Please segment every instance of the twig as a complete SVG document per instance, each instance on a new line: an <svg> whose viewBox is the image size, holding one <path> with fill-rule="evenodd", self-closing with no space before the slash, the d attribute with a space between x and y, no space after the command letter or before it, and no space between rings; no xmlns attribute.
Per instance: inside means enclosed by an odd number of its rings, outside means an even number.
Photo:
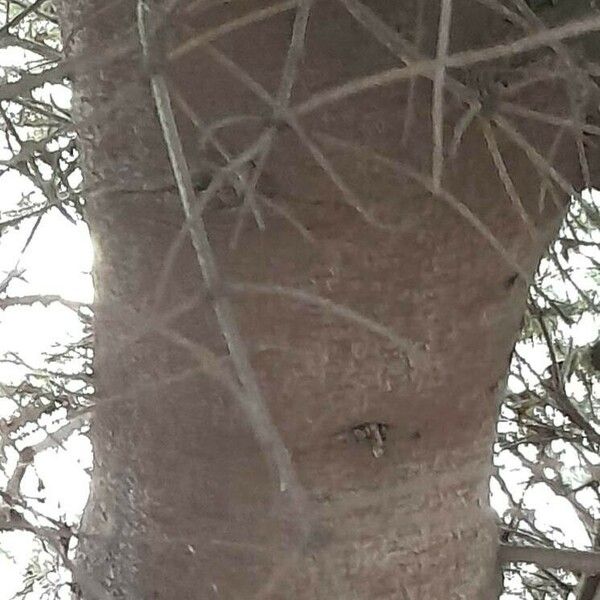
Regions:
<svg viewBox="0 0 600 600"><path fill-rule="evenodd" d="M172 95L175 101L200 133L202 137L199 143L201 147L209 140L219 154L225 159L226 163L224 167L219 168L218 176L213 176L208 188L203 191L203 205L207 204L212 198L226 177L231 174L235 175L233 186L239 197L245 197L244 190L248 189L251 165L255 164L255 158L261 151L268 136L268 131L261 132L258 141L243 153L234 158L218 138L215 131L204 123L175 86L175 91ZM258 228L262 231L265 227L261 212L254 203L251 208ZM198 209L200 213L202 209Z"/></svg>
<svg viewBox="0 0 600 600"><path fill-rule="evenodd" d="M524 107L516 103L507 101L497 103L498 108L503 111L509 113L519 116L532 119L541 122L569 129L569 130L585 132L593 135L600 136L600 127L595 125L583 122L576 122L572 119L556 115L538 111L530 108Z"/></svg>
<svg viewBox="0 0 600 600"><path fill-rule="evenodd" d="M234 177L232 184L237 194L242 195L242 191L247 184L248 173L244 169L244 164L237 167L233 156L217 136L216 132L202 120L195 110L175 87L172 96L179 107L199 132L202 138L210 142L225 162ZM169 274L177 258L178 249L184 241L187 234L187 224L180 231L170 248L158 279L155 292L154 306L157 307L166 289ZM315 243L315 239L306 229L289 211L272 201L259 191L257 195L259 201L288 221L308 242ZM204 190L204 199L208 190ZM225 175L230 172L222 171Z"/></svg>
<svg viewBox="0 0 600 600"><path fill-rule="evenodd" d="M436 195L433 180L404 164L384 156L369 148L352 142L341 140L332 136L322 134L318 136L327 144L372 160L386 166L391 170L397 172L414 180L436 197L442 200L473 227L490 245L499 254L506 264L516 271L527 283L531 280L531 276L510 254L482 221L464 204L442 187Z"/></svg>
<svg viewBox="0 0 600 600"><path fill-rule="evenodd" d="M499 557L502 563L519 562L533 563L542 568L551 568L562 569L589 574L600 573L600 553L596 552L526 546L519 546L504 544L500 544L499 551Z"/></svg>
<svg viewBox="0 0 600 600"><path fill-rule="evenodd" d="M285 120L295 132L301 142L315 161L326 174L342 194L347 203L355 209L364 219L368 223L376 227L392 231L396 228L382 223L364 207L362 202L347 184L315 142L310 138L296 117L289 111L280 110L280 117ZM220 64L275 111L278 107L277 103L266 90L238 65L223 53L211 46L207 46L205 50L216 62Z"/></svg>
<svg viewBox="0 0 600 600"><path fill-rule="evenodd" d="M335 302L327 298L299 289L271 284L259 284L246 282L226 283L226 289L234 292L243 293L273 295L287 297L304 304L315 306L324 309L324 311L335 315L357 324L369 331L389 340L392 344L408 356L410 356L419 344L397 335L392 329L362 314L347 306Z"/></svg>
<svg viewBox="0 0 600 600"><path fill-rule="evenodd" d="M0 30L0 34L7 32L12 28L17 26L23 19L33 12L38 10L44 2L48 0L35 0L34 2L25 8L11 20L6 23ZM7 18L8 20L8 13Z"/></svg>
<svg viewBox="0 0 600 600"><path fill-rule="evenodd" d="M414 46L406 40L360 0L339 0L353 17L361 25L379 42L408 66L421 63L428 60L419 49L424 33L423 20L426 0L419 0L419 5L417 17L417 35ZM471 106L480 104L476 93L446 72L445 79L447 89L461 100ZM419 75L434 80L435 69L415 73L410 78L412 84Z"/></svg>
<svg viewBox="0 0 600 600"><path fill-rule="evenodd" d="M206 124L178 91L176 87L173 94L173 99L179 106L204 138L210 141L221 157L230 165L232 158L231 154L224 145L218 138L215 132L210 130L210 126ZM292 215L290 211L280 206L270 199L264 194L257 192L257 199L261 202L288 221L308 242L315 243L315 239L301 223ZM234 178L232 185L239 195L243 195L243 190L247 184L248 173L240 169L233 169Z"/></svg>
<svg viewBox="0 0 600 600"><path fill-rule="evenodd" d="M222 118L209 124L203 126L202 128L198 127L200 135L198 142L198 146L201 151L205 152L208 143L214 144L214 141L219 130L245 123L252 122L256 122L260 123L265 121L265 117L257 115L231 115ZM179 99L174 98L175 102L179 104Z"/></svg>
<svg viewBox="0 0 600 600"><path fill-rule="evenodd" d="M527 25L526 19L520 15L497 0L475 0L480 4L485 6L500 15L505 19L516 25L520 25L524 29Z"/></svg>
<svg viewBox="0 0 600 600"><path fill-rule="evenodd" d="M581 69L572 57L568 47L563 44L561 39L554 40L549 45L567 68L570 75L576 74L575 76L586 75L588 85L598 91L598 85L586 72ZM524 28L527 32L548 31L546 24L532 9L529 5L528 0L512 0L523 14L526 21ZM568 91L569 94L573 85L570 85ZM571 80L571 84L576 83Z"/></svg>
<svg viewBox="0 0 600 600"><path fill-rule="evenodd" d="M513 182L500 151L495 134L490 124L486 119L480 118L479 120L488 149L499 177L512 203L521 219L526 226L532 240L537 241L538 235L535 226L524 207L518 192Z"/></svg>
<svg viewBox="0 0 600 600"><path fill-rule="evenodd" d="M39 303L45 306L48 306L53 303L59 303L72 310L78 312L83 307L88 306L88 304L80 302L72 301L66 299L58 295L28 295L26 296L8 297L0 299L0 310L15 306L29 306L33 304Z"/></svg>
<svg viewBox="0 0 600 600"><path fill-rule="evenodd" d="M255 10L243 16L225 23L208 31L203 32L192 37L167 53L167 60L172 61L184 56L193 50L204 46L227 34L250 25L267 19L295 8L303 0L287 0L289 1L280 2L259 10Z"/></svg>
<svg viewBox="0 0 600 600"><path fill-rule="evenodd" d="M465 133L469 126L474 120L477 115L481 112L481 104L472 104L463 114L457 122L454 128L453 135L449 150L449 156L454 157L457 153Z"/></svg>
<svg viewBox="0 0 600 600"><path fill-rule="evenodd" d="M244 189L244 202L238 213L238 218L234 231L231 247L236 248L242 228L246 211L249 206L256 214L257 209L255 195L257 186L267 161L279 126L277 121L279 112L287 110L289 106L293 87L297 77L299 64L304 55L306 31L313 0L301 0L296 12L290 44L288 50L276 99L277 107L274 111L273 118L275 123L269 127L251 175Z"/></svg>
<svg viewBox="0 0 600 600"><path fill-rule="evenodd" d="M417 85L418 77L412 77L409 82L401 141L403 145L407 144L410 135L410 131L415 117L415 106ZM425 30L424 24L425 0L417 0L417 12L415 20L415 33L414 42L417 52L420 52Z"/></svg>
<svg viewBox="0 0 600 600"><path fill-rule="evenodd" d="M451 25L452 5L452 0L441 0L441 8L439 20L437 49L436 54L436 65L434 78L431 114L433 131L432 158L432 176L435 194L440 193L444 160L443 151L443 132L444 114L443 100L444 96L445 62L448 52Z"/></svg>
<svg viewBox="0 0 600 600"><path fill-rule="evenodd" d="M61 446L64 450L63 442L73 433L78 432L86 423L89 417L85 414L80 414L75 417L67 417L68 421L57 430L52 432L45 431L46 437L40 442L32 446L27 446L19 451L19 458L16 466L11 476L5 486L6 492L15 497L19 495L20 485L27 469L34 461L36 455L50 448Z"/></svg>
<svg viewBox="0 0 600 600"><path fill-rule="evenodd" d="M546 46L557 40L565 39L600 30L600 16L593 16L585 19L574 21L558 27L522 37L510 43L497 45L475 50L467 50L448 55L444 61L445 68L464 68L480 62L485 62L494 60ZM308 114L324 106L331 104L373 88L385 86L408 79L417 75L432 76L439 64L437 59L426 59L401 68L394 68L371 75L355 79L335 87L317 93L304 102L294 107L295 114L300 115Z"/></svg>
<svg viewBox="0 0 600 600"><path fill-rule="evenodd" d="M151 77L152 90L175 178L179 189L182 206L186 217L190 222L190 232L205 285L214 299L215 312L244 392L238 399L265 454L274 463L279 481L280 491L289 493L300 517L306 517L307 501L305 493L298 480L288 451L271 417L259 387L238 328L233 307L227 298L221 295L221 278L210 242L201 217L191 222L194 213L193 204L195 197L192 181L171 105L169 91L165 77L159 73ZM140 0L138 4L138 24L140 38L145 56L151 52L148 30L149 8Z"/></svg>
<svg viewBox="0 0 600 600"><path fill-rule="evenodd" d="M567 194L582 200L581 195L566 178L565 178L542 156L508 120L501 116L496 114L491 118L508 136L516 145L522 149L532 162L541 172L546 174L557 183L560 188Z"/></svg>
<svg viewBox="0 0 600 600"><path fill-rule="evenodd" d="M544 384L547 389L556 395L556 402L559 409L578 427L585 433L589 441L600 448L600 435L574 405L566 392L563 377L558 362L552 339L544 320L543 315L538 311L534 313L539 322L543 337L547 347L551 361L551 386Z"/></svg>
<svg viewBox="0 0 600 600"><path fill-rule="evenodd" d="M274 213L286 220L306 241L312 245L316 245L317 241L310 231L285 207L280 205L264 194L259 192L257 195L258 200L271 210Z"/></svg>

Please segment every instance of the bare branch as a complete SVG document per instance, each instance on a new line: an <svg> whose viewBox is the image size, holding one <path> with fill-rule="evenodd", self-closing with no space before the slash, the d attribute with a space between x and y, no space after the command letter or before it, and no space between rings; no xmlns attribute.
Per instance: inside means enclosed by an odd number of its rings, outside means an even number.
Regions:
<svg viewBox="0 0 600 600"><path fill-rule="evenodd" d="M13 472L6 485L6 492L13 497L20 497L20 485L27 469L33 462L37 454L45 450L59 446L72 434L80 430L86 423L88 418L86 414L79 414L78 416L72 417L62 426L57 430L52 432L48 432L44 440L32 446L28 446L20 450L18 462Z"/></svg>
<svg viewBox="0 0 600 600"><path fill-rule="evenodd" d="M342 194L347 203L351 206L370 224L382 229L394 230L395 228L380 222L364 207L362 202L347 184L315 142L310 138L296 117L289 111L284 111L280 109L279 116L286 121L295 132L304 146L315 161L327 175ZM211 46L207 46L205 51L227 70L274 110L278 109L277 103L265 89L227 56Z"/></svg>
<svg viewBox="0 0 600 600"><path fill-rule="evenodd" d="M306 517L307 499L295 473L289 453L272 419L259 387L238 328L234 311L228 299L219 295L222 284L216 261L202 218L190 223L190 231L205 285L214 298L214 308L244 392L238 399L267 457L275 464L280 484L280 491L290 493L295 508L302 518ZM169 91L164 76L156 73L151 79L153 94L172 166L179 190L183 208L187 219L191 220L194 213L193 205L195 193L171 105ZM140 37L145 55L149 53L148 19L149 8L140 0L138 7L138 24Z"/></svg>
<svg viewBox="0 0 600 600"><path fill-rule="evenodd" d="M347 306L339 304L327 298L299 289L272 284L258 284L246 282L227 283L225 288L234 292L256 294L276 295L290 298L301 303L322 308L326 313L330 313L357 324L369 331L388 340L395 346L409 357L420 344L399 336L390 328L358 312Z"/></svg>
<svg viewBox="0 0 600 600"><path fill-rule="evenodd" d="M290 44L288 50L276 99L278 108L274 115L275 124L269 127L253 171L244 190L244 203L240 209L232 240L232 247L236 248L247 207L251 207L259 224L259 220L256 216L258 209L256 205L255 196L257 186L268 159L275 136L278 130L278 112L287 111L289 106L293 87L296 80L300 62L304 55L306 31L313 0L301 0L296 12Z"/></svg>
<svg viewBox="0 0 600 600"><path fill-rule="evenodd" d="M481 220L466 206L442 187L436 195L433 180L406 165L382 155L371 149L352 142L341 140L332 136L320 134L319 138L328 145L366 157L387 167L392 170L412 179L421 185L433 195L443 201L472 226L477 231L482 235L501 257L505 263L513 269L527 282L531 281L531 276L512 256Z"/></svg>
<svg viewBox="0 0 600 600"><path fill-rule="evenodd" d="M296 229L301 236L309 243L315 245L317 241L310 231L294 216L290 210L274 201L267 196L259 192L257 194L258 200L270 209L274 213L286 220L292 227Z"/></svg>
<svg viewBox="0 0 600 600"><path fill-rule="evenodd" d="M453 135L449 150L449 156L454 157L457 153L465 133L469 126L481 111L481 104L472 104L463 114L460 119L456 122L453 133Z"/></svg>
<svg viewBox="0 0 600 600"><path fill-rule="evenodd" d="M22 20L30 14L38 10L47 0L35 0L34 2L25 8L17 15L11 20L6 23L0 30L0 34L7 32L12 28L16 27Z"/></svg>
<svg viewBox="0 0 600 600"><path fill-rule="evenodd" d="M504 101L498 104L498 108L503 111L512 114L522 117L529 118L540 122L549 124L575 131L579 131L591 134L596 136L600 136L600 127L592 124L581 122L577 122L571 119L556 115L546 113L522 106L516 103Z"/></svg>
<svg viewBox="0 0 600 600"><path fill-rule="evenodd" d="M438 41L436 55L436 65L434 79L432 105L431 109L433 133L432 158L432 175L435 193L440 193L443 170L443 124L444 120L443 109L444 82L445 76L445 62L448 52L451 24L452 0L441 0L441 7L438 31Z"/></svg>
<svg viewBox="0 0 600 600"><path fill-rule="evenodd" d="M409 138L410 132L415 116L415 107L417 84L418 78L414 77L410 79L407 96L407 101L405 110L403 128L401 141L403 145L407 144ZM414 44L418 53L422 44L425 31L424 22L425 0L418 0L416 19Z"/></svg>
<svg viewBox="0 0 600 600"><path fill-rule="evenodd" d="M507 119L499 115L494 115L492 119L507 135L516 145L522 149L539 171L547 175L567 194L581 199L581 194L574 188L572 184L555 169L524 137Z"/></svg>
<svg viewBox="0 0 600 600"><path fill-rule="evenodd" d="M544 568L549 568L562 569L589 574L600 573L600 553L595 552L559 549L560 548L548 548L528 546L517 546L505 544L501 544L499 548L499 557L502 563L517 562L522 562L533 563Z"/></svg>
<svg viewBox="0 0 600 600"><path fill-rule="evenodd" d="M531 237L535 241L539 238L535 225L525 210L518 192L512 180L501 153L493 130L489 122L482 118L479 120L489 152L492 158L494 165L508 195L519 216L526 226Z"/></svg>
<svg viewBox="0 0 600 600"><path fill-rule="evenodd" d="M255 10L237 19L229 21L211 30L195 35L167 53L168 60L172 61L184 56L193 50L204 46L229 33L288 11L298 6L303 0L289 0L277 3L258 10Z"/></svg>
<svg viewBox="0 0 600 600"><path fill-rule="evenodd" d="M176 87L172 94L175 101L180 107L193 124L199 131L203 139L210 141L221 157L230 165L232 161L232 157L230 153L217 137L216 132L211 130L210 126L206 124L178 91ZM310 243L315 243L315 239L299 221L292 215L290 211L275 202L262 193L257 191L257 199L286 220ZM238 195L243 196L243 191L249 185L248 180L248 173L242 168L236 168L232 170L235 177L232 184Z"/></svg>
<svg viewBox="0 0 600 600"><path fill-rule="evenodd" d="M37 303L47 306L54 303L59 303L76 312L78 312L83 307L90 306L87 304L82 302L72 301L66 299L58 295L28 295L24 296L0 298L0 310L10 307L17 306L30 306Z"/></svg>
<svg viewBox="0 0 600 600"><path fill-rule="evenodd" d="M505 19L516 25L520 25L522 28L526 28L527 22L524 17L504 5L504 4L497 0L475 0L480 4L485 6L500 15Z"/></svg>
<svg viewBox="0 0 600 600"><path fill-rule="evenodd" d="M486 62L547 46L555 41L583 35L600 29L600 15L571 22L561 26L525 36L507 44L502 44L477 50L467 50L448 55L444 61L445 68L464 68L480 62ZM431 77L438 66L438 59L428 59L413 63L405 67L394 68L378 73L353 80L346 83L317 93L301 104L294 107L295 114L300 115L308 114L324 106L331 104L373 88L385 86L419 75Z"/></svg>
<svg viewBox="0 0 600 600"><path fill-rule="evenodd" d="M419 4L417 18L416 47L403 38L399 33L379 17L375 12L358 0L339 0L353 17L378 41L407 65L419 64L429 60L421 53L419 49L424 33L423 21L425 8L425 0L419 0ZM464 84L446 73L445 79L448 90L470 106L479 105L477 94L471 90ZM417 76L422 76L434 80L435 76L435 69L415 73L411 78L411 87Z"/></svg>

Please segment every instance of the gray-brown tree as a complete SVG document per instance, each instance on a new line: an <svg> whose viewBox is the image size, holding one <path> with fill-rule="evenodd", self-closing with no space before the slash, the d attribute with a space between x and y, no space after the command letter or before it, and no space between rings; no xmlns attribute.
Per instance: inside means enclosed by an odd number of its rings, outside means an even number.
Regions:
<svg viewBox="0 0 600 600"><path fill-rule="evenodd" d="M91 500L84 516L75 577L85 598L494 598L499 590L498 531L487 500L495 425L511 352L519 331L530 281L543 251L556 234L570 198L598 181L598 91L597 36L600 14L587 2L528 3L523 0L417 0L405 3L351 0L133 3L72 0L60 6L67 61L62 69L74 79L76 123L84 160L86 213L96 248L94 471Z"/></svg>

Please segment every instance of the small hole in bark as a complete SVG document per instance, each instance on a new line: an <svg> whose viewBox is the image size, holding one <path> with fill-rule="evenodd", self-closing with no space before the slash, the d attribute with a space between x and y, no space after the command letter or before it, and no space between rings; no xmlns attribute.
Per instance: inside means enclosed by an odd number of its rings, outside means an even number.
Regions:
<svg viewBox="0 0 600 600"><path fill-rule="evenodd" d="M388 426L386 423L376 422L366 422L355 426L352 428L352 432L356 441L359 442L367 442L371 447L371 453L376 458L380 458L385 453L385 444L388 432Z"/></svg>
<svg viewBox="0 0 600 600"><path fill-rule="evenodd" d="M510 289L511 287L515 285L519 278L519 274L515 273L506 280L504 286L506 289Z"/></svg>

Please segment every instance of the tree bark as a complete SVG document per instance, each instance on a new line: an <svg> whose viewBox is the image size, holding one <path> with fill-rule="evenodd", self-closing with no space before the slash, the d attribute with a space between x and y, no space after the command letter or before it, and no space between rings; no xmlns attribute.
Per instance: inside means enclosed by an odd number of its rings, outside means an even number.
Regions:
<svg viewBox="0 0 600 600"><path fill-rule="evenodd" d="M497 406L526 299L527 281L564 214L564 192L538 205L540 177L525 153L495 126L492 133L530 221L528 226L508 197L478 119L466 130L455 157L445 156L442 193L432 193L429 174L432 160L431 81L417 78L410 105L408 80L367 90L303 116L299 127L279 116L244 83L244 72L276 97L296 12L287 10L214 39L211 45L182 54L183 41L270 4L252 1L203 10L202 3L181 4L160 35L172 54L168 62L142 66L133 6L89 0L71 0L61 6L68 52L76 58L99 54L114 44L131 49L95 70L75 74L76 108L88 193L86 211L95 246L97 403L92 430L95 464L91 497L84 517L80 549L80 580L88 598L339 598L476 599L497 597L496 530L487 497ZM174 97L183 98L189 110L177 114L192 171L218 161L214 150L201 153L191 115L209 124L230 116L251 116L217 132L233 157L247 148L266 127L274 127L274 141L258 184L257 203L266 228L260 232L248 210L236 247L231 244L242 208L231 187L224 186L202 215L224 285L217 293L229 297L271 418L285 444L309 503L302 515L279 486L271 462L235 397L240 387L214 313L215 292L207 293L193 247L181 233L184 221L150 91L148 72L167 73ZM398 65L398 57L366 31L340 3L322 1L311 10L303 58L292 100L297 106L319 90ZM495 44L504 37L507 24L492 13L458 0L454 9L450 51ZM563 83L547 80L517 98L539 110L551 111L567 102ZM384 1L368 3L383 22L411 38L417 11ZM539 153L546 154L556 133L545 124L514 118L519 130ZM448 75L468 82L500 79L513 58ZM561 175L579 186L581 176L571 136L557 150ZM438 4L425 12L421 54L436 52ZM445 140L465 110L464 102L445 94ZM400 142L407 112L414 111L407 145ZM354 312L330 310L333 302ZM392 341L407 340L407 352Z"/></svg>

